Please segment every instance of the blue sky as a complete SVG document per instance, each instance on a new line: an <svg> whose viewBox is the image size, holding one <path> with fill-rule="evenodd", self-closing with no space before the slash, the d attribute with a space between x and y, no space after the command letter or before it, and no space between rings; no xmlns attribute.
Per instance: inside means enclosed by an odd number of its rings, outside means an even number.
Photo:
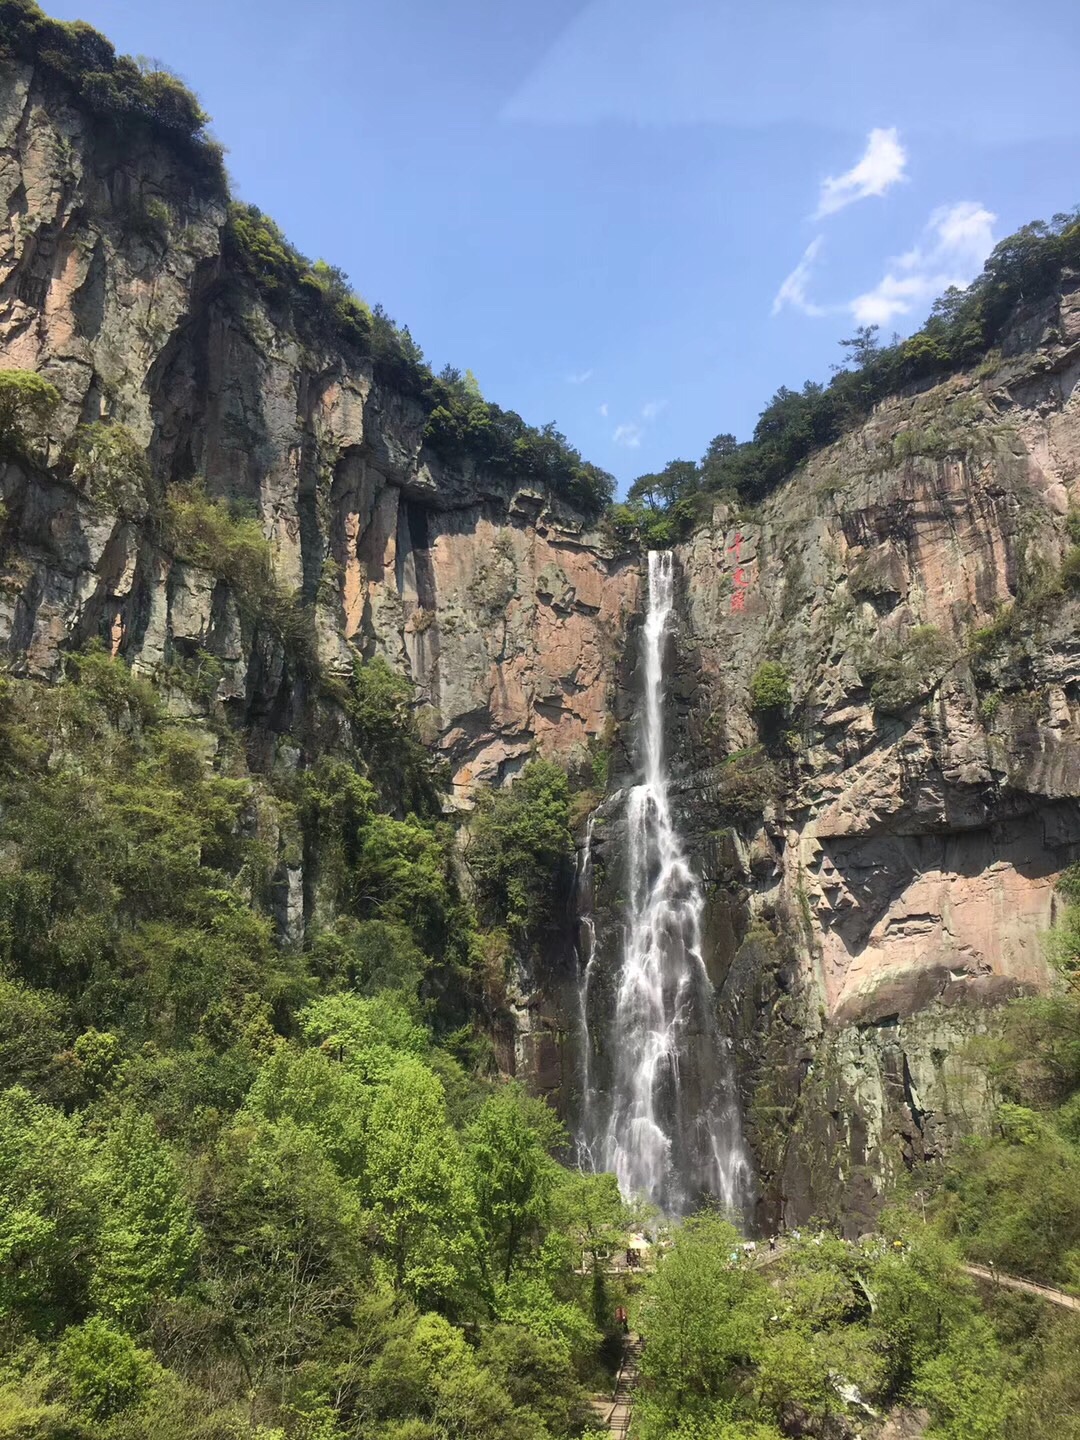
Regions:
<svg viewBox="0 0 1080 1440"><path fill-rule="evenodd" d="M1008 0L740 0L666 0L377 0L187 0L183 5L131 0L45 0L52 15L89 20L126 52L157 57L184 76L211 113L238 193L271 214L303 252L342 266L360 293L408 325L436 369L448 362L474 370L486 395L538 424L552 419L586 455L625 482L676 457L697 458L719 430L748 437L759 410L778 385L822 377L859 320L881 319L884 332L916 328L940 284L971 278L991 244L1023 222L1080 204L1080 110L1075 103L1080 17L1074 0L1045 0L1036 15Z"/></svg>

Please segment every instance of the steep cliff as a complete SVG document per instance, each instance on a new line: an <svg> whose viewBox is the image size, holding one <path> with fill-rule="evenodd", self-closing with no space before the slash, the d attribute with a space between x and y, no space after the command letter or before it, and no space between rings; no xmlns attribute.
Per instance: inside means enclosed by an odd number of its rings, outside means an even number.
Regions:
<svg viewBox="0 0 1080 1440"><path fill-rule="evenodd" d="M709 891L707 958L734 1047L765 1214L847 1213L857 1227L892 1174L985 1122L990 1098L964 1047L1004 999L1047 983L1039 939L1054 918L1054 877L1080 853L1080 681L1070 527L1080 464L1080 304L1068 284L1050 303L1015 315L1006 345L977 369L882 402L866 423L818 454L753 513L722 506L677 552L679 625L669 663L669 726L681 827ZM342 726L332 681L379 653L411 680L424 740L450 763L453 803L467 808L477 787L510 779L534 750L575 766L611 747L610 788L596 823L595 886L601 969L610 978L619 947L623 882L618 789L633 769L641 563L529 472L492 468L466 445L452 459L430 439L430 407L394 368L303 322L234 252L222 189L158 136L108 136L67 89L29 64L5 64L0 75L0 340L5 368L39 371L62 396L42 455L6 459L0 477L6 514L0 558L0 637L14 674L55 680L67 653L95 637L158 685L176 715L224 712L256 770L296 769ZM573 1110L578 978L562 945L510 987L516 1021L501 1056ZM193 486L256 522L273 550L278 610L252 609L236 582L161 526L169 497ZM93 487L70 459L80 429L103 422L126 432L149 459L143 488ZM281 926L296 941L317 904L283 829L280 845ZM765 662L778 689L754 685Z"/></svg>
<svg viewBox="0 0 1080 1440"><path fill-rule="evenodd" d="M817 455L755 514L740 517L718 507L713 522L681 547L683 607L672 722L681 739L686 823L714 889L712 963L737 1035L748 1115L766 1193L794 1219L827 1209L859 1217L902 1164L941 1154L958 1132L984 1124L993 1098L964 1050L1001 1000L1046 986L1041 940L1055 918L1054 878L1080 853L1077 632L1080 603L1071 574L1077 500L1080 306L1074 280L1037 310L1017 315L1003 351L972 372L882 403L863 426ZM775 707L756 676L765 662L791 699Z"/></svg>
<svg viewBox="0 0 1080 1440"><path fill-rule="evenodd" d="M257 516L273 548L277 578L307 610L321 664L331 673L349 670L352 654L384 653L414 681L428 739L448 757L463 801L474 783L511 775L533 747L572 760L603 730L619 641L638 578L575 513L527 475L486 474L468 454L451 466L424 444L430 406L330 337L305 331L223 249L226 202L160 141L106 143L82 108L28 66L6 67L0 79L0 183L7 201L0 273L0 335L6 367L40 371L63 397L49 439L48 466L7 465L2 491L8 512L0 620L4 642L19 671L53 678L63 649L100 635L137 670L160 676L178 656L205 649L223 665L220 693L275 744L290 709L288 668L262 653L267 638L245 624L227 584L156 545L149 521L168 487L198 478L207 493ZM86 493L62 462L78 426L103 421L123 425L150 454L152 481L148 498Z"/></svg>

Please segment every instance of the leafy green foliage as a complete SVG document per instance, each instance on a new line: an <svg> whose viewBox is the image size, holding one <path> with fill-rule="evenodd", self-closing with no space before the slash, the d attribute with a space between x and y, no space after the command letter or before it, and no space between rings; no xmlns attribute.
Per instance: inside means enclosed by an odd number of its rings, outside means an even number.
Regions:
<svg viewBox="0 0 1080 1440"><path fill-rule="evenodd" d="M722 816L736 822L751 821L759 822L766 807L785 793L783 779L776 765L768 755L762 744L728 755L717 771L715 782L717 806ZM767 719L770 712L762 712Z"/></svg>
<svg viewBox="0 0 1080 1440"><path fill-rule="evenodd" d="M91 115L125 135L145 130L183 157L203 176L225 188L221 148L206 134L208 119L197 100L174 75L156 65L146 66L128 56L117 56L111 42L83 21L63 22L48 18L33 0L0 0L0 54L29 61L42 69L46 75L69 86Z"/></svg>
<svg viewBox="0 0 1080 1440"><path fill-rule="evenodd" d="M504 1086L486 1101L467 1132L469 1157L473 1171L479 1218L489 1249L504 1279L508 1283L523 1247L542 1232L549 1217L552 1194L557 1182L557 1171L548 1154L566 1137L557 1118L545 1103L528 1097L516 1087Z"/></svg>
<svg viewBox="0 0 1080 1440"><path fill-rule="evenodd" d="M39 451L50 421L60 401L59 390L35 372L12 369L0 370L0 456L22 456L33 458Z"/></svg>
<svg viewBox="0 0 1080 1440"><path fill-rule="evenodd" d="M474 1282L476 1201L468 1182L461 1146L446 1117L444 1091L438 1078L417 1060L402 1059L391 1071L372 1104L369 1118L365 1196L378 1254L386 1262L394 1287L427 1304L464 1298L462 1291Z"/></svg>
<svg viewBox="0 0 1080 1440"><path fill-rule="evenodd" d="M571 1176L551 1157L563 1134L551 1111L513 1087L492 1086L468 1023L438 1041L426 1021L440 1015L439 986L453 973L461 1005L480 938L455 882L448 832L435 814L397 818L359 769L419 758L404 691L379 665L339 697L353 763L324 757L291 780L246 774L234 749L168 718L152 687L96 648L70 657L68 678L51 688L24 681L0 684L0 1157L0 1431L85 1440L210 1440L458 1435L487 1440L578 1434L583 1420L581 1380L602 1365L591 1278L575 1274L581 1251L564 1236L618 1223L622 1204L600 1182ZM264 836L301 831L318 912L302 945L282 943L262 910L273 860ZM186 543L239 573L257 548L237 541L231 517L196 510ZM556 817L565 815L565 779L554 785Z"/></svg>
<svg viewBox="0 0 1080 1440"><path fill-rule="evenodd" d="M394 671L383 656L377 655L365 662L356 660L344 705L352 725L356 744L370 759L371 773L389 807L397 805L422 813L437 813L439 806L434 791L435 769L430 755L420 740L412 710L413 691L410 683L398 672Z"/></svg>
<svg viewBox="0 0 1080 1440"><path fill-rule="evenodd" d="M789 674L785 666L779 662L771 661L763 661L758 667L751 679L749 689L750 700L752 709L760 713L781 711L788 706L792 699Z"/></svg>
<svg viewBox="0 0 1080 1440"><path fill-rule="evenodd" d="M33 1329L46 1330L66 1317L80 1314L88 1301L90 1260L97 1221L97 1206L91 1178L92 1150L77 1121L36 1100L21 1086L0 1094L0 1308Z"/></svg>
<svg viewBox="0 0 1080 1440"><path fill-rule="evenodd" d="M102 1318L93 1316L80 1326L68 1328L57 1349L57 1369L71 1397L75 1409L97 1419L105 1419L130 1406L145 1397L157 1369L151 1353L138 1347L130 1336L114 1328Z"/></svg>
<svg viewBox="0 0 1080 1440"><path fill-rule="evenodd" d="M896 1403L922 1403L931 1411L931 1435L956 1440L967 1434L1002 1440L1017 1396L1002 1380L1002 1350L948 1246L930 1229L898 1212L885 1218L884 1233L855 1246L825 1235L789 1239L785 1254L767 1269L749 1270L737 1260L737 1233L716 1216L698 1216L682 1227L645 1288L638 1321L649 1337L641 1365L646 1384L639 1409L643 1440L672 1435L695 1437L772 1436L795 1433L840 1433L861 1421L868 1403L880 1411Z"/></svg>
<svg viewBox="0 0 1080 1440"><path fill-rule="evenodd" d="M736 1374L754 1358L768 1305L768 1290L764 1278L756 1273L742 1274L730 1262L740 1239L734 1228L716 1216L705 1215L693 1219L677 1231L673 1246L648 1283L639 1322L650 1338L640 1366L649 1388L641 1430L646 1440L666 1434L667 1427L692 1418L704 1421L723 1417L732 1398Z"/></svg>
<svg viewBox="0 0 1080 1440"><path fill-rule="evenodd" d="M614 478L584 460L551 423L538 428L528 426L520 416L483 399L475 386L470 386L453 371L443 372L434 383L435 408L430 413L425 434L426 443L444 459L470 458L485 469L546 486L587 515L597 516L614 496Z"/></svg>
<svg viewBox="0 0 1080 1440"><path fill-rule="evenodd" d="M1075 865L1062 875L1058 888L1067 900L1055 929L1048 938L1048 948L1065 981L1058 993L1016 1001L1007 1009L1002 1028L973 1045L972 1058L982 1066L1001 1099L993 1135L968 1141L949 1166L936 1201L940 1222L974 1260L1047 1283L1074 1289L1080 1287L1080 997L1075 986L1080 954L1080 882Z"/></svg>
<svg viewBox="0 0 1080 1440"><path fill-rule="evenodd" d="M571 878L573 841L569 826L569 788L565 772L552 762L531 760L510 787L481 794L472 825L466 859L476 883L480 911L489 924L505 925L515 936L534 938L561 915Z"/></svg>
<svg viewBox="0 0 1080 1440"><path fill-rule="evenodd" d="M176 1294L192 1271L200 1237L182 1189L181 1177L171 1151L158 1139L152 1119L131 1109L121 1113L102 1146L95 1186L101 1211L98 1262L91 1277L90 1298L103 1313L129 1324L137 1320L154 1300Z"/></svg>
<svg viewBox="0 0 1080 1440"><path fill-rule="evenodd" d="M223 500L208 497L200 481L172 488L167 492L163 509L157 521L161 546L181 560L204 569L228 583L242 615L249 623L261 623L277 636L296 669L318 679L318 661L314 652L310 620L298 595L291 594L275 576L271 548L257 519Z"/></svg>
<svg viewBox="0 0 1080 1440"><path fill-rule="evenodd" d="M210 571L230 584L242 601L261 609L272 599L275 588L270 547L256 518L238 512L225 501L208 497L200 484L171 488L167 496L163 528L166 542L177 558Z"/></svg>

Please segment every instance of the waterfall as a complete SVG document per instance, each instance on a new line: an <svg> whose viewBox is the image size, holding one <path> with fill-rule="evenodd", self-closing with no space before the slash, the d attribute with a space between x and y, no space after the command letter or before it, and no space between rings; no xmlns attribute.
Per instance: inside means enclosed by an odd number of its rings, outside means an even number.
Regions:
<svg viewBox="0 0 1080 1440"><path fill-rule="evenodd" d="M598 1168L615 1171L624 1196L642 1195L668 1213L678 1214L709 1198L736 1213L750 1200L751 1172L743 1144L728 1041L718 1031L714 993L702 956L701 924L705 898L683 850L672 816L663 736L664 652L674 600L673 558L670 552L648 553L648 600L643 634L644 690L641 723L640 782L630 789L626 798L627 864L626 922L621 957L604 1038L608 1059L606 1126L584 1131L586 1149ZM586 1027L589 1016L590 954L583 969L581 1011ZM591 1057L596 1039L589 1034L585 1047L586 1078L592 1086ZM596 1096L586 1098L586 1115L596 1104Z"/></svg>

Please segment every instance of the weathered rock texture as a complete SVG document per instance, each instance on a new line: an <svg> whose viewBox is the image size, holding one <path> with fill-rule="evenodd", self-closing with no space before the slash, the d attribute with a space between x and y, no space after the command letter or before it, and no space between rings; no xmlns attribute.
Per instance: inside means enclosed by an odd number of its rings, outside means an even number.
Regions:
<svg viewBox="0 0 1080 1440"><path fill-rule="evenodd" d="M1046 983L1039 938L1053 920L1055 875L1080 851L1080 658L1073 591L1053 587L1080 478L1080 304L1074 291L1018 319L1006 350L972 374L881 404L866 424L814 459L753 517L724 510L679 550L681 623L671 653L670 728L685 832L710 894L707 957L734 1040L766 1213L870 1212L886 1176L985 1121L989 1097L962 1050L1003 999ZM15 670L46 679L58 674L64 651L95 636L165 685L176 663L210 655L216 695L246 732L251 763L289 764L306 678L215 575L175 559L160 545L153 503L118 509L68 480L61 458L79 423L120 421L148 449L157 493L200 476L209 494L244 503L272 542L278 575L297 594L326 672L381 651L413 680L425 737L450 760L457 797L513 774L533 748L571 761L618 723L613 789L631 773L640 568L545 493L436 458L423 443L424 411L363 361L300 336L232 268L222 249L223 202L159 147L108 144L60 94L44 91L27 67L0 72L0 365L41 370L63 401L41 465L7 463L0 478L6 516L0 553L0 642ZM518 1024L503 1053L547 1088L566 1090L572 1070L576 979L564 957L513 990ZM610 957L618 953L621 879L618 799L610 797L597 830L597 924ZM785 713L752 714L749 681L765 658L788 667L794 700ZM300 906L303 878L288 870L286 930ZM974 637L1015 599L1012 620Z"/></svg>
<svg viewBox="0 0 1080 1440"><path fill-rule="evenodd" d="M678 637L673 722L683 764L686 823L714 892L712 963L737 1034L750 1124L768 1201L797 1219L827 1207L866 1215L884 1177L903 1163L940 1154L957 1132L985 1123L992 1097L962 1052L1001 1000L1047 984L1041 941L1054 919L1054 879L1080 852L1080 602L1058 568L1070 546L1067 513L1080 499L1080 291L1070 290L1017 322L1010 347L972 374L882 404L861 428L816 457L754 516L739 519L723 510L683 547L683 627ZM755 669L766 658L785 665L794 701L784 712L752 714L747 696Z"/></svg>
<svg viewBox="0 0 1080 1440"><path fill-rule="evenodd" d="M81 115L22 68L0 73L0 190L4 228L0 246L0 338L4 366L40 370L63 394L49 453L56 459L80 422L118 420L149 448L158 485L201 478L209 495L241 502L258 515L275 551L277 575L315 609L320 660L331 670L381 650L414 680L427 734L451 761L458 794L513 773L533 748L570 759L601 733L610 706L614 661L638 583L636 568L619 560L571 513L534 489L442 464L423 446L424 412L416 402L375 380L371 364L306 342L276 319L221 255L222 202L199 191L174 160L157 148L106 148ZM38 677L55 676L63 648L98 633L138 669L160 673L180 654L203 648L224 664L223 694L266 716L291 714L265 664L253 665L259 638L244 629L234 598L208 574L177 563L152 545L146 515L117 515L56 476L9 465L1 482L9 519L0 589L0 638L17 666Z"/></svg>

